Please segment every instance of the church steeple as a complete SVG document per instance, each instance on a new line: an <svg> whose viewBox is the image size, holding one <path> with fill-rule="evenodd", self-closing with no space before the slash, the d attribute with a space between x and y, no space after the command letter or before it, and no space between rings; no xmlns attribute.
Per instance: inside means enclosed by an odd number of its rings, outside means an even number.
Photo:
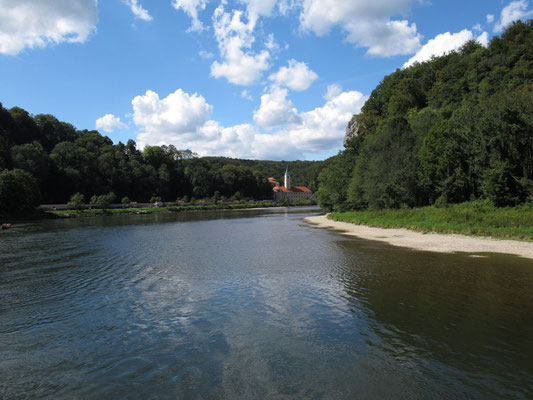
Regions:
<svg viewBox="0 0 533 400"><path fill-rule="evenodd" d="M286 189L290 190L291 188L291 183L289 171L287 166L285 173L284 180L284 185Z"/></svg>

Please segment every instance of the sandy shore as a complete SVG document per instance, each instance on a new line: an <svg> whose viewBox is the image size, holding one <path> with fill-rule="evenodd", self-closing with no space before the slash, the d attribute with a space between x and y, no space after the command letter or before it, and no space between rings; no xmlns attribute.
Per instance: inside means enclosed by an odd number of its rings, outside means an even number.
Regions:
<svg viewBox="0 0 533 400"><path fill-rule="evenodd" d="M320 227L333 229L341 231L346 235L355 236L363 239L374 240L388 243L395 246L399 246L418 250L451 253L456 252L479 253L501 253L510 254L533 259L533 243L510 240L500 240L488 238L483 238L452 234L421 233L405 229L384 229L330 220L324 215L303 218L304 221Z"/></svg>

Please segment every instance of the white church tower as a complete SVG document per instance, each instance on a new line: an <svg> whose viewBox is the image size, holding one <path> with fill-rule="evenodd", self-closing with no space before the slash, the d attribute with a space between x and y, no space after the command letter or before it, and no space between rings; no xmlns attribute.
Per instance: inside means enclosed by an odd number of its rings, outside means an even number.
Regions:
<svg viewBox="0 0 533 400"><path fill-rule="evenodd" d="M288 168L288 166L285 172L284 181L284 185L286 189L290 190L291 188L291 182L289 173Z"/></svg>

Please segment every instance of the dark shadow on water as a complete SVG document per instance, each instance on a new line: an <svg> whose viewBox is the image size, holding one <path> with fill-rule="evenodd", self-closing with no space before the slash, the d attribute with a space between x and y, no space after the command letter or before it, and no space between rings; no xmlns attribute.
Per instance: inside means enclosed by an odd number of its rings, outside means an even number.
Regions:
<svg viewBox="0 0 533 400"><path fill-rule="evenodd" d="M501 254L485 254L483 258L474 258L467 254L443 254L409 250L364 240L339 240L338 244L354 255L354 261L339 267L339 279L344 285L347 300L354 314L366 313L373 331L380 340L379 347L390 354L392 358L404 363L435 382L441 382L436 388L444 386L448 395L454 394L459 397L476 397L476 393L489 394L495 398L533 398L533 365L531 358L533 351L533 260ZM453 383L458 380L464 383L464 388Z"/></svg>

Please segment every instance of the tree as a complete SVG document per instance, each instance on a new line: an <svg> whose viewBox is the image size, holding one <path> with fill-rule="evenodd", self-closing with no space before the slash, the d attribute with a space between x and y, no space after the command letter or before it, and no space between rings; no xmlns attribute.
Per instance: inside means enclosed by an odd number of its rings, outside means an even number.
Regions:
<svg viewBox="0 0 533 400"><path fill-rule="evenodd" d="M95 195L91 197L90 204L91 206L101 208L105 208L109 206L116 198L115 194L112 192L109 193L104 195L98 195L100 196Z"/></svg>
<svg viewBox="0 0 533 400"><path fill-rule="evenodd" d="M39 205L40 199L40 194L37 181L31 174L26 171L18 169L12 170L4 170L0 175L0 210L3 214L19 216L28 214L33 212L34 208Z"/></svg>
<svg viewBox="0 0 533 400"><path fill-rule="evenodd" d="M10 145L9 140L4 132L0 130L0 172L4 169L10 168L11 162Z"/></svg>
<svg viewBox="0 0 533 400"><path fill-rule="evenodd" d="M40 139L43 147L49 152L54 148L54 146L61 142L68 141L74 141L76 138L76 128L72 125L68 123L62 122L52 115L48 114L39 114L33 118L40 131Z"/></svg>
<svg viewBox="0 0 533 400"><path fill-rule="evenodd" d="M85 197L82 193L77 192L70 197L70 201L68 203L68 207L72 209L80 210L83 206L85 201Z"/></svg>
<svg viewBox="0 0 533 400"><path fill-rule="evenodd" d="M319 204L326 209L330 211L334 210L339 211L349 208L346 202L348 195L348 187L350 182L351 176L355 161L355 151L351 149L347 149L328 160L328 166L319 174L319 188L316 194Z"/></svg>
<svg viewBox="0 0 533 400"><path fill-rule="evenodd" d="M29 143L33 141L38 141L42 138L39 130L34 120L27 111L19 107L12 107L9 111L15 123L14 129L11 131L12 135L11 139L13 143L20 144Z"/></svg>
<svg viewBox="0 0 533 400"><path fill-rule="evenodd" d="M48 177L50 166L50 158L39 142L34 141L34 142L12 147L11 150L11 156L13 167L27 171L35 177L41 184L45 182Z"/></svg>

